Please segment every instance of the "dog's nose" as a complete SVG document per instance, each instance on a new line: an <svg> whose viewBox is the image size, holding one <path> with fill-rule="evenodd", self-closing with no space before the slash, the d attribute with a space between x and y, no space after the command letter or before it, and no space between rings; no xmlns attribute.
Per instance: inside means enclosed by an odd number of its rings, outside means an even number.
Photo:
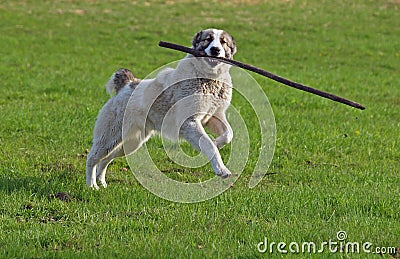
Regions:
<svg viewBox="0 0 400 259"><path fill-rule="evenodd" d="M219 49L221 48L215 47L211 47L210 50L212 56L218 56L219 55L221 50Z"/></svg>

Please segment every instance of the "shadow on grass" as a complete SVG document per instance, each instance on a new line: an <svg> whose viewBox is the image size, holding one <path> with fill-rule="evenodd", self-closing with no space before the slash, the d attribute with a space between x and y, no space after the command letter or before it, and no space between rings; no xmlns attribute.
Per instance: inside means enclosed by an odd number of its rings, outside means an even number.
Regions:
<svg viewBox="0 0 400 259"><path fill-rule="evenodd" d="M81 194L82 188L76 188L76 182L79 182L80 174L78 174L76 168L70 164L66 166L58 164L44 164L40 165L35 165L32 175L19 175L15 172L11 172L1 175L0 176L0 192L9 195L17 193L23 193L42 198L53 199L58 199L67 202L73 201L75 200L82 201Z"/></svg>
<svg viewBox="0 0 400 259"><path fill-rule="evenodd" d="M0 176L0 192L6 193L7 194L11 194L15 192L26 191L30 191L33 189L31 188L37 189L43 186L43 180L40 176L35 177L31 176L24 176L20 177L14 176L9 176L5 175L7 176Z"/></svg>

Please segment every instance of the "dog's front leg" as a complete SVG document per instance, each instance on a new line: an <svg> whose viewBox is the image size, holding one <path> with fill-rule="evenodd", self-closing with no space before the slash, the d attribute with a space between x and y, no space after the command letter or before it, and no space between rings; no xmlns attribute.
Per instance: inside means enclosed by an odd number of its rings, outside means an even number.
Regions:
<svg viewBox="0 0 400 259"><path fill-rule="evenodd" d="M226 167L223 163L222 159L217 146L215 144L210 138L205 131L200 121L193 118L188 120L184 122L180 130L181 135L197 150L199 151L208 158L210 162L215 173L223 178L230 177L231 173Z"/></svg>
<svg viewBox="0 0 400 259"><path fill-rule="evenodd" d="M211 132L217 135L216 140L215 138L214 142L219 149L221 148L232 141L233 135L233 131L231 127L228 122L224 113L220 113L222 114L216 114L211 117L207 123L206 126Z"/></svg>

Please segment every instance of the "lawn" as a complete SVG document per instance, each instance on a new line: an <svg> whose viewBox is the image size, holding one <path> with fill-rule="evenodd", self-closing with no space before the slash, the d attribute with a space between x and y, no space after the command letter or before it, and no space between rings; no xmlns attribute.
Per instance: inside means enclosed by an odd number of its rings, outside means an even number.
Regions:
<svg viewBox="0 0 400 259"><path fill-rule="evenodd" d="M301 244L298 256L335 258L400 257L400 2L396 0L330 1L252 0L236 1L33 1L0 1L0 70L2 81L0 95L0 258L85 258L89 257L146 258L221 258L280 257L297 247L291 243ZM238 45L236 59L317 88L362 103L367 109L362 111L284 86L255 74L251 74L268 97L276 124L276 142L274 155L265 176L255 188L249 189L248 184L258 157L260 132L255 113L248 102L235 92L232 104L240 113L249 129L249 158L239 179L226 191L217 197L198 203L182 203L165 200L147 191L132 174L126 159L117 159L109 168L107 189L91 190L85 186L85 164L87 151L91 146L93 128L98 112L109 97L103 87L116 68L125 67L131 69L137 77L143 78L159 67L182 58L185 54L157 47L157 43L162 40L189 46L193 35L201 29L210 27L222 28L234 36ZM184 182L195 182L213 177L210 165L194 169L177 166L166 158L160 138L155 137L147 145L153 160L168 177ZM314 251L302 253L301 243L315 243L318 251L324 242L339 241L337 234L345 230L347 238L342 240L343 248L331 253L326 245L323 252ZM345 251L346 242L359 243L361 252ZM221 149L222 156L227 159L231 150L230 146ZM190 155L196 154L184 143L181 147ZM372 243L369 254L360 245ZM263 253L257 251L265 246L269 249ZM397 254L390 250L397 247Z"/></svg>

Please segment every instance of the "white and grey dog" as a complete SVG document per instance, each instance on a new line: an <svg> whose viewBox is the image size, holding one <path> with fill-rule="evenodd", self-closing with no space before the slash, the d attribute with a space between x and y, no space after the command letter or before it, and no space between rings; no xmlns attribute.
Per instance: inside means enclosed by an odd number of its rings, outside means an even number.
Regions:
<svg viewBox="0 0 400 259"><path fill-rule="evenodd" d="M230 103L232 95L232 84L229 72L230 65L218 61L211 57L223 57L231 59L236 52L236 44L233 38L225 31L214 29L207 29L197 33L192 42L192 48L202 51L209 57L203 58L195 58L189 53L184 59L180 60L176 68L168 68L160 71L154 79L139 80L128 69L121 69L115 72L106 85L107 91L111 94L116 93L104 106L99 114L94 128L93 145L87 158L86 169L86 182L88 186L98 189L97 178L105 188L107 185L105 179L107 166L114 158L130 154L137 150L156 131L171 139L184 138L196 149L208 158L215 173L223 178L229 177L231 173L223 163L218 149L230 142L233 136L232 128L227 121L225 113ZM205 126L213 133L217 135L213 141L205 131Z"/></svg>

